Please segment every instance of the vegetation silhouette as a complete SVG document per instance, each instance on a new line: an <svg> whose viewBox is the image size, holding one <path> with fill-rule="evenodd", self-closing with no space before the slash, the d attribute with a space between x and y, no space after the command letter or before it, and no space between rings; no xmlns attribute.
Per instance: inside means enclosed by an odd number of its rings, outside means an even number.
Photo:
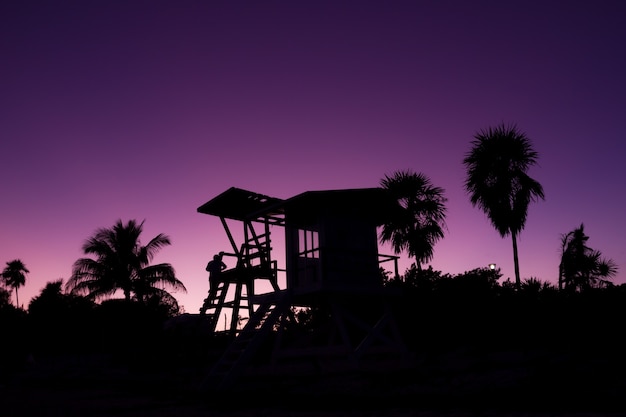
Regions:
<svg viewBox="0 0 626 417"><path fill-rule="evenodd" d="M28 307L28 316L29 320L31 352L35 358L52 354L58 354L68 351L92 352L97 339L95 330L94 311L97 307L95 303L86 297L63 292L63 280L60 279L47 283L40 293L31 300Z"/></svg>
<svg viewBox="0 0 626 417"><path fill-rule="evenodd" d="M10 299L11 295L9 291L7 291L4 287L0 287L0 305L7 305L10 303Z"/></svg>
<svg viewBox="0 0 626 417"><path fill-rule="evenodd" d="M529 138L514 125L502 124L476 132L471 149L466 155L463 162L467 170L465 186L473 206L477 206L486 213L492 224L502 237L511 235L513 247L516 287L520 287L520 278L517 241L517 236L525 226L528 207L531 201L545 198L542 185L527 174L527 170L537 162L538 154L533 148Z"/></svg>
<svg viewBox="0 0 626 417"><path fill-rule="evenodd" d="M380 237L381 242L385 243L390 242L396 254L406 251L409 257L415 258L417 269L421 269L421 265L431 260L434 254L434 246L436 242L444 237L446 210L445 204L447 200L444 196L444 189L434 186L426 175L407 170L398 171L391 175L386 175L380 182L382 187L388 190L397 202L392 220L383 225Z"/></svg>
<svg viewBox="0 0 626 417"><path fill-rule="evenodd" d="M28 339L28 315L26 311L11 304L10 299L10 293L4 289L0 287L0 331L2 335L2 340L0 343L0 384L4 385L11 381L11 376L24 369L26 364L27 354L29 348Z"/></svg>
<svg viewBox="0 0 626 417"><path fill-rule="evenodd" d="M26 275L29 271L25 266L25 264L19 259L15 259L6 263L6 266L2 272L1 276L6 286L13 288L15 290L16 302L15 306L19 308L18 288L25 285Z"/></svg>
<svg viewBox="0 0 626 417"><path fill-rule="evenodd" d="M93 254L97 259L81 258L74 263L72 275L66 284L66 289L73 294L86 295L89 299L98 300L112 296L120 289L127 301L131 299L144 304L154 299L178 310L177 300L165 288L186 292L184 284L177 278L173 267L167 263L152 265L150 263L157 252L163 247L171 244L169 237L163 234L159 234L148 242L146 246L141 245L140 238L143 228L143 222L139 223L131 219L125 224L119 219L112 228L100 228L83 244L83 251L87 254Z"/></svg>
<svg viewBox="0 0 626 417"><path fill-rule="evenodd" d="M612 285L610 279L616 275L617 271L617 266L613 260L603 258L601 252L586 246L586 243L589 238L584 232L584 224L581 224L579 227L563 235L561 241L561 261L559 265L559 277L558 281L559 289L574 291L584 290L595 287L604 287Z"/></svg>
<svg viewBox="0 0 626 417"><path fill-rule="evenodd" d="M622 353L626 344L619 335L626 294L625 285L600 287L582 286L566 291L534 278L523 279L518 290L508 279L503 281L501 271L479 268L455 275L413 265L402 276L386 278L385 285L401 295L393 305L399 328L410 349L416 356L415 364L401 371L364 372L358 376L359 389L355 391L352 379L343 386L330 386L335 374L308 375L304 378L267 377L237 389L233 394L209 395L200 402L209 406L235 407L284 406L313 401L317 408L330 407L328 397L353 410L370 407L418 408L474 407L512 407L541 409L548 400L552 410L610 410L622 407L621 392L626 386L623 376L626 366ZM3 384L13 386L16 376L29 372L28 357L35 346L36 369L42 369L32 384L52 383L56 386L88 385L100 389L111 389L161 398L176 398L177 402L198 401L189 395L189 388L217 358L216 352L225 346L219 335L168 333L163 325L172 312L132 300L105 300L96 305L86 297L62 292L62 280L49 283L30 303L28 312L14 307L5 295L0 304L0 324L7 339L16 343L2 343L2 362ZM307 332L328 322L328 310L297 311L290 325L297 331ZM280 387L285 396L274 396L276 387ZM261 354L271 358L271 351L260 350ZM236 401L244 395L249 402ZM22 376L21 387L29 383ZM303 384L309 389L297 391ZM46 361L57 365L45 367Z"/></svg>

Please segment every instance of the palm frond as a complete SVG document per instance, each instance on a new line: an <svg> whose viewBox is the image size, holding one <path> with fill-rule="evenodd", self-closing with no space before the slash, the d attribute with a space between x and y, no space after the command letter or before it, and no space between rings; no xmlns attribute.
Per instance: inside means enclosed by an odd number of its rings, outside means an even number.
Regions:
<svg viewBox="0 0 626 417"><path fill-rule="evenodd" d="M395 200L396 204L390 220L383 225L380 237L382 243L390 243L396 254L406 251L409 256L415 258L420 264L432 259L434 243L442 238L447 227L445 222L446 214L446 200L443 188L434 186L426 175L408 170L403 170L385 176L380 183L383 188L387 189Z"/></svg>

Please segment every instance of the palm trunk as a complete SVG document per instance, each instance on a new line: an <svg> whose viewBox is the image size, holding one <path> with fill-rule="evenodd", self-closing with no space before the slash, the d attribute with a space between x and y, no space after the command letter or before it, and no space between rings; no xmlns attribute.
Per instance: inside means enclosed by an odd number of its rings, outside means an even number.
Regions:
<svg viewBox="0 0 626 417"><path fill-rule="evenodd" d="M516 289L520 290L521 284L519 269L518 252L516 237L516 232L512 232L512 239L513 247L514 261L515 279L515 283Z"/></svg>
<svg viewBox="0 0 626 417"><path fill-rule="evenodd" d="M16 297L16 307L19 308L19 302L18 293L18 289L19 288L15 287Z"/></svg>

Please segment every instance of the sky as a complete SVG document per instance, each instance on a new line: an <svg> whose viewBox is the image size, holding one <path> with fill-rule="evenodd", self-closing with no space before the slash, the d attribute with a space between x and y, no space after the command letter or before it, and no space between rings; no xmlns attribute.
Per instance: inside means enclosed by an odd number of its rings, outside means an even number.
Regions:
<svg viewBox="0 0 626 417"><path fill-rule="evenodd" d="M528 173L543 185L546 199L530 205L526 226L519 237L520 276L557 283L561 235L583 224L591 246L618 265L617 285L626 281L626 185L624 122L626 114L626 3L619 0L579 1L368 1L211 1L113 0L72 1L8 0L0 4L0 199L0 265L18 257L30 271L18 296L24 307L49 282L69 279L74 261L85 256L81 246L98 228L111 227L118 219L143 221L143 244L162 232L173 242L159 252L153 263L170 262L189 292L173 294L188 313L197 313L208 290L206 264L216 252L230 248L219 218L196 212L198 207L232 186L279 198L288 198L306 191L377 187L384 176L404 169L422 173L443 190L447 201L447 230L428 265L445 273L455 274L496 263L504 278L514 279L511 237L500 237L482 211L472 206L463 187L466 172L462 162L477 131L501 123L517 125L528 136L539 157ZM401 253L401 273L413 262Z"/></svg>

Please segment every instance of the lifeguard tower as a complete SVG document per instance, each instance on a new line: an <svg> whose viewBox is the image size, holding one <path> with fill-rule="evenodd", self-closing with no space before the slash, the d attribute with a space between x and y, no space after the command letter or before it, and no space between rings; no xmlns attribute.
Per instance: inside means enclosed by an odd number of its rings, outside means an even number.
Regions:
<svg viewBox="0 0 626 417"><path fill-rule="evenodd" d="M270 365L278 367L285 363L293 370L296 363L313 363L319 366L327 360L358 367L364 358L386 354L398 357L407 353L394 322L383 286L381 263L388 261L397 276L397 256L379 255L377 228L387 220L396 202L381 188L309 191L284 200L233 187L199 207L198 212L219 217L232 247L232 252L225 252L223 256L235 259L234 267L223 271L219 285L211 289L200 311L213 331L218 331L218 321L223 311L230 310L230 325L224 329L233 336L233 341L207 375L203 385L213 388L227 388L241 376L261 345L268 340L272 341ZM300 308L309 308L317 314L320 325L299 333L285 331L294 320L293 312ZM275 226L282 229L283 250L273 247L271 231ZM237 243L231 225L233 221L240 224L241 243ZM268 284L265 292L256 292L261 281ZM282 289L278 279L279 273L285 276ZM283 264L272 256L281 252Z"/></svg>

